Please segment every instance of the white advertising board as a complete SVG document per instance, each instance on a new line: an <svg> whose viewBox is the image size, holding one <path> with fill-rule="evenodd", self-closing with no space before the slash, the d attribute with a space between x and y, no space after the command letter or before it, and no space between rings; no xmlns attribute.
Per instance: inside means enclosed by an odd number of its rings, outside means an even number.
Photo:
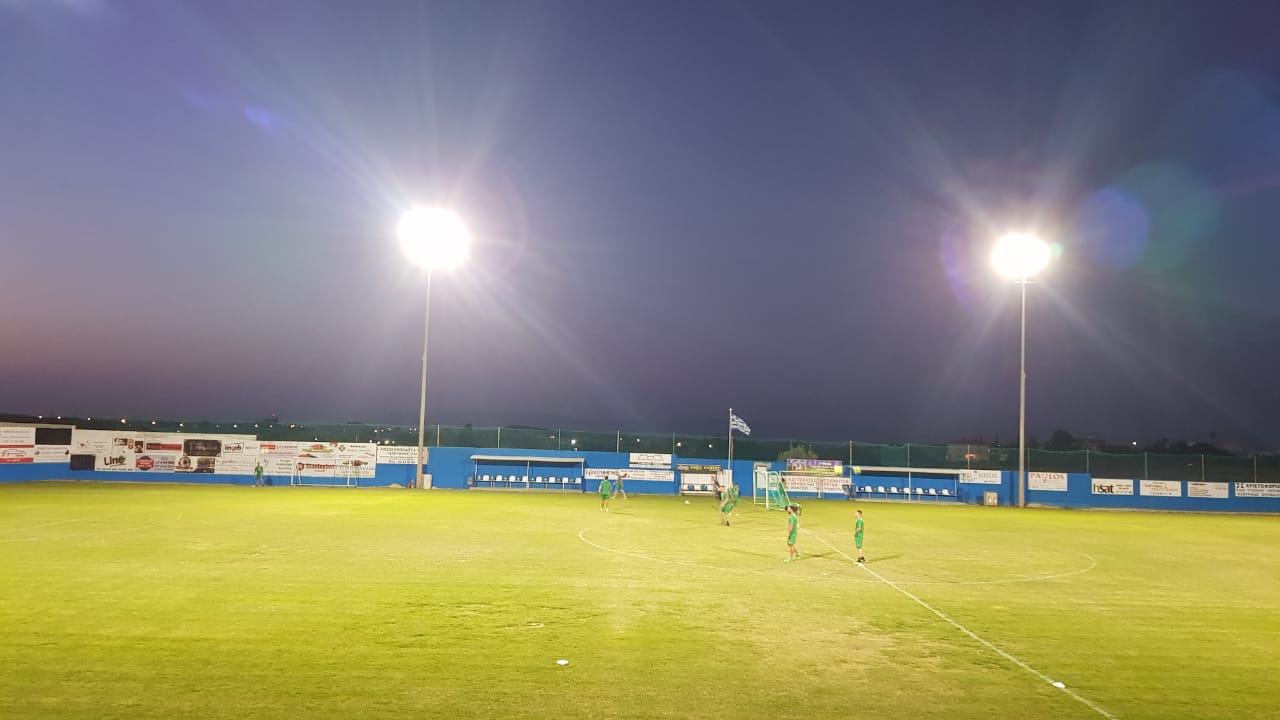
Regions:
<svg viewBox="0 0 1280 720"><path fill-rule="evenodd" d="M1029 490L1063 492L1067 491L1068 486L1066 473L1043 472L1030 472L1027 474L1028 482L1028 486Z"/></svg>
<svg viewBox="0 0 1280 720"><path fill-rule="evenodd" d="M805 475L787 474L784 478L784 486L788 492L808 492L826 494L845 494L844 486L849 482L843 478L819 475Z"/></svg>
<svg viewBox="0 0 1280 720"><path fill-rule="evenodd" d="M377 464L393 464L414 465L417 457L417 446L402 446L380 445L377 448ZM429 448L423 447L424 464L429 458Z"/></svg>
<svg viewBox="0 0 1280 720"><path fill-rule="evenodd" d="M1266 498L1280 498L1280 483L1237 482L1235 485L1235 493L1236 497Z"/></svg>
<svg viewBox="0 0 1280 720"><path fill-rule="evenodd" d="M673 462L673 458L671 454L656 453L630 453L629 459L629 463L632 467L641 468L670 468Z"/></svg>
<svg viewBox="0 0 1280 720"><path fill-rule="evenodd" d="M671 470L643 469L630 468L624 469L596 468L589 468L584 470L584 479L602 480L606 478L613 479L620 475L625 480L653 481L664 482L675 482L675 473Z"/></svg>
<svg viewBox="0 0 1280 720"><path fill-rule="evenodd" d="M251 475L260 457L257 438L249 435L221 435L147 432L124 430L85 430L77 428L73 431L71 455L93 457L93 470L107 470L121 472L164 472L206 474Z"/></svg>
<svg viewBox="0 0 1280 720"><path fill-rule="evenodd" d="M1222 482L1207 482L1187 481L1187 497L1192 498L1207 498L1224 499L1228 498L1228 483Z"/></svg>
<svg viewBox="0 0 1280 720"><path fill-rule="evenodd" d="M32 463L36 461L35 427L6 427L0 426L0 463L6 464L25 463Z"/></svg>
<svg viewBox="0 0 1280 720"><path fill-rule="evenodd" d="M965 470L960 472L959 476L960 482L968 484L974 484L997 485L1001 484L1001 471L995 470Z"/></svg>
<svg viewBox="0 0 1280 720"><path fill-rule="evenodd" d="M1182 497L1182 481L1139 480L1139 494L1143 496L1160 497Z"/></svg>
<svg viewBox="0 0 1280 720"><path fill-rule="evenodd" d="M1134 494L1134 481L1131 479L1118 479L1092 478L1092 493L1096 495L1125 495L1130 496Z"/></svg>

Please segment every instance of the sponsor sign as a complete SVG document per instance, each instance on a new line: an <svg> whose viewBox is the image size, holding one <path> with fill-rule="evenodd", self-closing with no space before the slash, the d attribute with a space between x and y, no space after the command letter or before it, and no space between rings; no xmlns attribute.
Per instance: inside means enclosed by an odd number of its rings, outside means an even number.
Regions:
<svg viewBox="0 0 1280 720"><path fill-rule="evenodd" d="M840 461L796 458L789 458L787 462L787 471L792 472L799 472L806 475L819 476L834 476L838 477L843 475L843 465Z"/></svg>
<svg viewBox="0 0 1280 720"><path fill-rule="evenodd" d="M1162 497L1182 497L1182 481L1139 480L1139 494L1143 496Z"/></svg>
<svg viewBox="0 0 1280 720"><path fill-rule="evenodd" d="M30 426L24 427L0 427L0 464L34 463L36 451L35 440L35 428Z"/></svg>
<svg viewBox="0 0 1280 720"><path fill-rule="evenodd" d="M788 492L803 492L829 494L845 494L843 478L826 475L805 475L789 474L783 477L783 483Z"/></svg>
<svg viewBox="0 0 1280 720"><path fill-rule="evenodd" d="M69 449L54 445L48 461L69 460L73 453L86 469L88 461L92 458L92 469L121 472L222 474L251 475L258 458L253 450L257 444L256 438L248 435L191 435L180 433L160 433L125 430L86 430L75 428Z"/></svg>
<svg viewBox="0 0 1280 720"><path fill-rule="evenodd" d="M620 475L623 480L653 481L664 482L675 482L675 473L671 470L629 468L625 469L592 468L584 469L584 478L597 480L614 479Z"/></svg>
<svg viewBox="0 0 1280 720"><path fill-rule="evenodd" d="M697 465L691 464L681 464L676 467L682 473L707 474L717 474L724 468L719 465L715 465L701 464Z"/></svg>
<svg viewBox="0 0 1280 720"><path fill-rule="evenodd" d="M377 445L376 461L380 464L401 464L414 465L417 458L417 446L399 446ZM423 453L424 463L429 457L429 448L423 447Z"/></svg>
<svg viewBox="0 0 1280 720"><path fill-rule="evenodd" d="M1209 482L1187 481L1187 497L1192 498L1207 498L1224 499L1228 498L1228 483L1224 482Z"/></svg>
<svg viewBox="0 0 1280 720"><path fill-rule="evenodd" d="M36 445L34 452L34 462L39 463L68 463L71 453L69 445Z"/></svg>
<svg viewBox="0 0 1280 720"><path fill-rule="evenodd" d="M997 485L1001 484L1001 471L997 470L964 470L959 473L960 482L970 484L976 484Z"/></svg>
<svg viewBox="0 0 1280 720"><path fill-rule="evenodd" d="M630 458L629 462L632 467L670 468L672 464L673 459L671 454L657 453L630 453Z"/></svg>
<svg viewBox="0 0 1280 720"><path fill-rule="evenodd" d="M1269 483L1237 482L1235 485L1235 497L1270 498L1280 498L1280 483Z"/></svg>
<svg viewBox="0 0 1280 720"><path fill-rule="evenodd" d="M301 477L374 478L377 458L377 445L371 443L303 442L298 444L297 450L292 458L293 470L291 474Z"/></svg>
<svg viewBox="0 0 1280 720"><path fill-rule="evenodd" d="M1067 491L1067 473L1039 472L1030 472L1027 474L1029 490L1063 492Z"/></svg>
<svg viewBox="0 0 1280 720"><path fill-rule="evenodd" d="M0 448L13 447L35 447L35 427L31 426L0 426Z"/></svg>
<svg viewBox="0 0 1280 720"><path fill-rule="evenodd" d="M1123 495L1130 496L1134 494L1134 481L1131 479L1116 479L1092 478L1092 493L1096 495Z"/></svg>

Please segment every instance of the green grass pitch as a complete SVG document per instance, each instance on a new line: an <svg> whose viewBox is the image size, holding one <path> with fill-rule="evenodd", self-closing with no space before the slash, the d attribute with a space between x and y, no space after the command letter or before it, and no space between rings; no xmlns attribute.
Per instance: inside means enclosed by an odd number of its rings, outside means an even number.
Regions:
<svg viewBox="0 0 1280 720"><path fill-rule="evenodd" d="M1280 527L1275 517L1029 510L924 504L805 502L797 563L785 563L785 515L742 503L731 527L722 527L710 498L631 497L600 513L598 495L67 483L0 485L0 717L11 718L878 718L1274 718L1280 715ZM853 565L853 508L866 511L868 566Z"/></svg>

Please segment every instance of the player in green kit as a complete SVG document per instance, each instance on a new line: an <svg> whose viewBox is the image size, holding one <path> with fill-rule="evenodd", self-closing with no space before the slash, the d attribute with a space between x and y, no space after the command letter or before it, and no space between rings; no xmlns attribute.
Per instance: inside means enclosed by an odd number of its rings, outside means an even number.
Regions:
<svg viewBox="0 0 1280 720"><path fill-rule="evenodd" d="M795 545L799 529L797 511L795 505L787 505L788 519L788 530L787 541L789 556L784 562L790 562L798 558L798 554Z"/></svg>
<svg viewBox="0 0 1280 720"><path fill-rule="evenodd" d="M607 476L601 481L599 492L601 500L601 510L607 512L609 511L608 505L612 488L611 483Z"/></svg>
<svg viewBox="0 0 1280 720"><path fill-rule="evenodd" d="M731 492L726 492L721 494L719 502L720 504L721 524L727 526L730 524L729 519L733 504Z"/></svg>
<svg viewBox="0 0 1280 720"><path fill-rule="evenodd" d="M862 516L862 510L856 510L856 516L854 538L855 543L858 553L857 561L860 566L865 562L862 546L863 546L864 522Z"/></svg>
<svg viewBox="0 0 1280 720"><path fill-rule="evenodd" d="M736 483L731 483L729 490L729 510L734 512L735 516L737 514L736 509L739 498L739 490Z"/></svg>

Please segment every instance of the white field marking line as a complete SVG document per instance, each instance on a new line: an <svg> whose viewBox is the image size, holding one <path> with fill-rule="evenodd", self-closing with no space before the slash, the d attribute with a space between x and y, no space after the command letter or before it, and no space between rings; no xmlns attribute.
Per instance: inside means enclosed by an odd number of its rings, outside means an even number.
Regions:
<svg viewBox="0 0 1280 720"><path fill-rule="evenodd" d="M38 540L60 540L118 533L131 532L144 528L170 525L179 522L183 517L183 513L179 513L171 520L148 523L141 523L111 530L80 532L54 536L38 536L11 538L0 538L0 543L28 542ZM74 521L79 522L93 521L99 518L92 518ZM34 529L42 526L33 526Z"/></svg>
<svg viewBox="0 0 1280 720"><path fill-rule="evenodd" d="M902 588L892 581L885 578L864 565L860 565L863 570L908 598L982 645L1053 687L1054 681L1047 676L970 630L933 607L909 591ZM1070 689L1065 687L1060 689L1074 699L1108 720L1118 720L1114 715ZM831 548L851 562L856 564L856 560L812 531L806 530L806 532Z"/></svg>

